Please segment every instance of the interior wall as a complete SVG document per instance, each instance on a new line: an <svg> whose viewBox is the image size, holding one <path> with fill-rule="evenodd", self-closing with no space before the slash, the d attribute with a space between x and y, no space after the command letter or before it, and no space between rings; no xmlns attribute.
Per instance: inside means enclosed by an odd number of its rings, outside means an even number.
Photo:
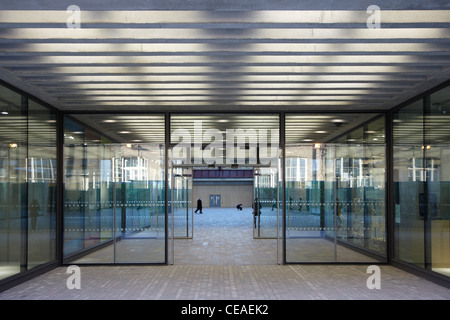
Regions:
<svg viewBox="0 0 450 320"><path fill-rule="evenodd" d="M193 199L196 204L196 200L200 198L202 201L203 207L209 207L209 195L221 195L221 207L234 207L238 204L242 204L244 208L245 207L251 207L252 203L252 185L194 185L193 192Z"/></svg>

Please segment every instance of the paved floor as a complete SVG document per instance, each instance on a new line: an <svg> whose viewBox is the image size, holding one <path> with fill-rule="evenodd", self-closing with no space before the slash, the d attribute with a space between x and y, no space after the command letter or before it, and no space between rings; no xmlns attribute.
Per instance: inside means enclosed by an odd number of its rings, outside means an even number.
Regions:
<svg viewBox="0 0 450 320"><path fill-rule="evenodd" d="M292 300L330 299L349 300L439 300L450 300L450 290L390 266L381 266L380 289L368 289L367 284L368 277L367 266L292 265L231 266L173 265L175 266L141 266L81 267L80 289L67 289L67 280L70 275L65 267L58 268L0 294L0 299L5 300L16 299L51 300L137 300L141 299L186 300Z"/></svg>
<svg viewBox="0 0 450 320"><path fill-rule="evenodd" d="M252 219L251 212L228 210L216 211L216 215L206 209L204 214L195 216L194 240L176 240L175 245L175 264L171 266L84 266L79 263L81 274L80 280L81 289L68 289L67 282L71 274L67 273L67 267L58 268L4 292L0 293L0 300L126 300L155 299L172 300L290 300L333 299L356 300L450 300L450 290L393 267L380 264L380 289L369 289L366 282L370 276L367 272L368 265L276 265L277 254L276 241L269 239L253 240ZM224 220L223 215L237 218Z"/></svg>

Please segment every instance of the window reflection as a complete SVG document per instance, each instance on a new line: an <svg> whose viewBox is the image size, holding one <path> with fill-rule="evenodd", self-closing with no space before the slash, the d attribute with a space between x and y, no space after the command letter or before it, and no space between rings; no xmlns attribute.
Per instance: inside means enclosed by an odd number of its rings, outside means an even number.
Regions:
<svg viewBox="0 0 450 320"><path fill-rule="evenodd" d="M4 87L0 86L0 106L2 111L0 115L0 128L1 138L0 161L0 204L1 208L0 213L0 258L0 280L25 270L21 269L21 255L23 248L23 234L26 223L25 216L26 218L26 152L27 148L26 141L26 105L23 104L22 97L18 94Z"/></svg>
<svg viewBox="0 0 450 320"><path fill-rule="evenodd" d="M328 141L288 146L286 150L286 254L288 262L366 262L386 259L386 232L385 187L386 183L385 170L385 116L376 117L355 128L344 131L337 137ZM288 122L292 119L287 118L287 130L291 130ZM358 253L363 248L367 254Z"/></svg>
<svg viewBox="0 0 450 320"><path fill-rule="evenodd" d="M114 132L110 130L104 133L97 130L73 117L68 116L64 118L65 188L64 211L64 255L66 260L80 263L163 263L165 258L164 157L164 140L159 143L132 142L138 138L113 138ZM152 121L157 125L158 121L164 123L164 118L159 116L140 116L141 122ZM89 120L89 116L81 115L84 120ZM148 131L153 128L149 124ZM121 135L125 131L120 129ZM130 130L127 135L132 134Z"/></svg>
<svg viewBox="0 0 450 320"><path fill-rule="evenodd" d="M55 261L56 257L56 125L54 112L47 108L7 88L0 86L0 236L0 280L21 272Z"/></svg>
<svg viewBox="0 0 450 320"><path fill-rule="evenodd" d="M55 113L51 112L46 108L33 101L29 101L28 110L28 166L27 170L28 192L28 210L29 214L28 231L28 263L29 267L37 266L45 262L52 261L56 255L56 184L57 180L56 143L56 117Z"/></svg>
<svg viewBox="0 0 450 320"><path fill-rule="evenodd" d="M425 116L425 141L424 145L425 173L423 178L425 178L427 195L425 212L427 219L427 228L431 230L428 236L430 245L428 257L431 257L431 270L445 275L450 276L450 164L450 87L447 87L431 95L430 100L430 110Z"/></svg>
<svg viewBox="0 0 450 320"><path fill-rule="evenodd" d="M449 182L450 178L448 165L450 158L449 142L450 138L450 118L446 110L450 107L450 89L447 87L402 108L394 114L394 161L395 211L395 257L403 261L446 275L450 275L450 218L448 209L450 194Z"/></svg>

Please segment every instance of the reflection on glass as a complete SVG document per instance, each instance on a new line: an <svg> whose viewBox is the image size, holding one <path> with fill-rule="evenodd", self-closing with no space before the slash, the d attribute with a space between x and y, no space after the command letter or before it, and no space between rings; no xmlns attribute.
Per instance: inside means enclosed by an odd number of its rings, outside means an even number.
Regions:
<svg viewBox="0 0 450 320"><path fill-rule="evenodd" d="M254 168L254 177L253 206L252 204L253 212L253 234L254 238L277 238L278 208L278 196L277 192L278 184L278 170L276 167L277 163L275 162L275 167L259 168Z"/></svg>
<svg viewBox="0 0 450 320"><path fill-rule="evenodd" d="M393 124L394 178L394 207L395 213L394 217L395 229L395 257L407 262L423 267L425 266L424 255L424 229L423 212L421 208L421 202L423 198L424 191L423 176L424 164L423 135L423 101L419 100L403 108L394 114Z"/></svg>
<svg viewBox="0 0 450 320"><path fill-rule="evenodd" d="M164 144L116 142L86 125L67 116L64 123L65 131L65 178L64 221L64 254L66 259L72 259L78 255L83 255L76 263L163 263L165 259L165 248L164 173Z"/></svg>
<svg viewBox="0 0 450 320"><path fill-rule="evenodd" d="M448 208L450 195L449 190L450 155L449 140L450 116L446 110L450 110L450 89L447 87L404 107L394 113L394 174L395 196L395 258L444 275L450 276L450 217Z"/></svg>
<svg viewBox="0 0 450 320"><path fill-rule="evenodd" d="M426 249L430 251L427 256L431 258L431 270L445 275L450 276L450 168L450 87L447 87L431 95L430 100L430 109L424 118L425 125L424 162L424 176L426 183L426 188L427 194L425 211L427 219L427 228L431 231L427 234L429 246Z"/></svg>
<svg viewBox="0 0 450 320"><path fill-rule="evenodd" d="M0 128L1 138L0 161L0 257L0 279L8 277L22 271L20 266L26 261L22 261L21 254L24 249L24 228L26 225L27 204L26 175L27 138L26 136L27 124L26 107L23 103L20 95L12 91L0 86Z"/></svg>
<svg viewBox="0 0 450 320"><path fill-rule="evenodd" d="M28 121L28 167L27 171L28 191L28 263L29 267L36 266L54 260L56 255L56 180L57 176L56 147L56 115L48 109L30 100L28 107L29 116Z"/></svg>
<svg viewBox="0 0 450 320"><path fill-rule="evenodd" d="M55 261L56 257L56 190L56 129L55 114L49 109L0 85L0 238L0 280L43 264Z"/></svg>
<svg viewBox="0 0 450 320"><path fill-rule="evenodd" d="M382 260L386 260L385 199L385 117L380 117L325 143L313 143L288 146L286 152L286 252L287 262L365 262L376 261L373 257ZM361 254L351 249L363 249L372 255Z"/></svg>

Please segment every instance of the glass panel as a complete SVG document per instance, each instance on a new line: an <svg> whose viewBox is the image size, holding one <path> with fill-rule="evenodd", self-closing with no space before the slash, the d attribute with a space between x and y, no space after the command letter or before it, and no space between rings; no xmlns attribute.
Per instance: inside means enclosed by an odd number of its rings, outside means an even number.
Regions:
<svg viewBox="0 0 450 320"><path fill-rule="evenodd" d="M0 85L0 199L0 280L26 270L21 270L21 266L26 263L23 255L25 248L26 231L27 203L26 168L27 146L27 125L26 106L22 102L22 97L18 94Z"/></svg>
<svg viewBox="0 0 450 320"><path fill-rule="evenodd" d="M113 158L113 171L117 194L116 199L115 221L116 238L116 263L163 263L165 259L165 212L159 201L164 198L163 192L164 170L164 149L162 145L148 144L140 144L136 145L121 145L121 157Z"/></svg>
<svg viewBox="0 0 450 320"><path fill-rule="evenodd" d="M193 212L192 185L193 179L192 172L192 168L181 168L175 166L173 170L172 202L174 225L174 238L193 238ZM204 199L196 199L195 204L197 209L202 213L203 203Z"/></svg>
<svg viewBox="0 0 450 320"><path fill-rule="evenodd" d="M449 208L450 204L450 87L447 87L431 95L430 104L430 111L425 117L425 142L424 146L426 186L428 194L427 203L427 208L428 226L431 230L429 235L430 245L427 249L431 251L427 253L431 258L431 270L445 275L450 276L450 212Z"/></svg>
<svg viewBox="0 0 450 320"><path fill-rule="evenodd" d="M95 130L80 121L92 122L89 116L81 115L78 120L70 117L65 117L65 175L64 250L65 258L69 260L83 256L75 263L165 263L165 235L164 148L163 144L141 142L137 133L121 130L130 120L128 116L103 115L103 120L105 133ZM142 116L134 126L139 130L139 121L145 124L162 122L163 117ZM124 141L117 134L136 134L128 138L135 143L113 141L112 136ZM110 123L122 127L118 133L109 127ZM143 130L142 136L146 137L147 131Z"/></svg>
<svg viewBox="0 0 450 320"><path fill-rule="evenodd" d="M423 197L425 176L423 175L424 171L423 127L423 100L418 100L394 113L393 134L393 149L394 153L393 160L394 176L393 181L394 185L395 227L394 231L395 241L395 247L394 256L399 259L423 267L425 266L424 255L424 218L421 204Z"/></svg>
<svg viewBox="0 0 450 320"><path fill-rule="evenodd" d="M334 195L333 167L334 149L323 146L325 145L305 144L304 145L286 146L286 262L335 262L334 225L334 207L333 203Z"/></svg>
<svg viewBox="0 0 450 320"><path fill-rule="evenodd" d="M254 183L253 222L254 238L277 238L278 226L278 171L276 167L272 168L258 168L254 170Z"/></svg>
<svg viewBox="0 0 450 320"><path fill-rule="evenodd" d="M120 149L113 145L104 137L95 131L66 116L64 120L64 134L65 138L64 151L65 179L64 206L64 256L68 257L73 254L79 253L88 248L93 248L113 242L114 211L117 207L114 200L115 195L114 190L118 189L113 177L113 159L120 154ZM110 263L114 261L113 248L106 245L100 253L87 257L77 263ZM116 195L120 196L117 190Z"/></svg>
<svg viewBox="0 0 450 320"><path fill-rule="evenodd" d="M290 145L286 149L286 262L359 262L386 261L385 200L385 166L385 116L372 116L373 120L367 121L351 129L344 127L342 133L336 132L336 128L332 127L334 137L326 142ZM296 130L306 138L308 129L302 131L301 127L290 128L288 123L296 123L287 115L287 131ZM305 124L318 119L305 117ZM339 123L338 127L343 127L344 123L329 121L334 124ZM320 132L328 132L328 127L324 126ZM346 119L336 119L342 121Z"/></svg>
<svg viewBox="0 0 450 320"><path fill-rule="evenodd" d="M28 268L47 262L52 261L56 259L56 191L57 165L56 156L57 152L56 147L56 115L48 109L31 100L30 99L28 108L29 112L28 125L29 138L28 149L28 169L27 173L28 187L28 213L29 217L28 228Z"/></svg>

